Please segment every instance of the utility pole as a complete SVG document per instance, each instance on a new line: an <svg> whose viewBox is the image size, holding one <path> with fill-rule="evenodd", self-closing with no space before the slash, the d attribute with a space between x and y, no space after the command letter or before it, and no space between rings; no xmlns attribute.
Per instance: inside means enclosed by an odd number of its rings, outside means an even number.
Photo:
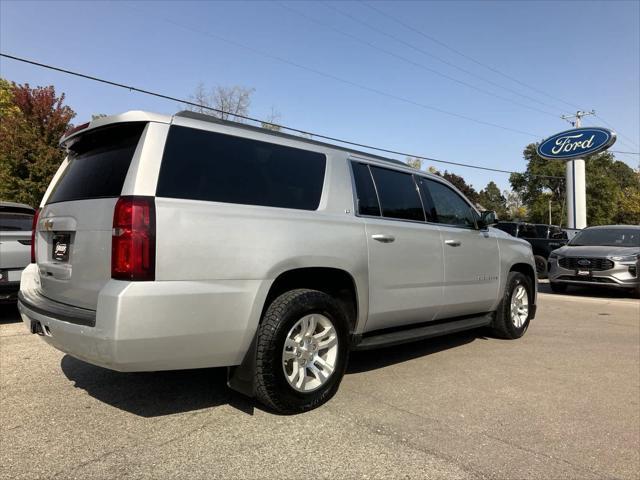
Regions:
<svg viewBox="0 0 640 480"><path fill-rule="evenodd" d="M566 162L566 188L567 210L567 222L568 228L581 229L587 227L586 214L586 198L585 163L584 159L574 159ZM595 115L595 109L588 112L578 110L575 115L562 115L562 119L568 121L574 128L580 128L582 116Z"/></svg>
<svg viewBox="0 0 640 480"><path fill-rule="evenodd" d="M552 225L552 210L551 206L552 204L552 200L550 199L548 200L549 218L549 225Z"/></svg>

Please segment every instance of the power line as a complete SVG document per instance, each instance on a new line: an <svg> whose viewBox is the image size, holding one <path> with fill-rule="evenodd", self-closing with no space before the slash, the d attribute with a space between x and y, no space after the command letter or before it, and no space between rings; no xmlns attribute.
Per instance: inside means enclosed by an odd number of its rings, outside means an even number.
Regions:
<svg viewBox="0 0 640 480"><path fill-rule="evenodd" d="M624 135L620 132L602 117L600 115L596 114L595 116L601 120L606 125L615 130L621 138L625 139L632 145L636 148L640 147L640 145L628 137Z"/></svg>
<svg viewBox="0 0 640 480"><path fill-rule="evenodd" d="M621 154L634 155L640 155L640 152L632 152L624 151L608 150L609 152Z"/></svg>
<svg viewBox="0 0 640 480"><path fill-rule="evenodd" d="M526 83L491 66L482 62L436 38L431 36L388 13L379 9L368 2L360 1L362 5L376 12L383 17L390 19L417 34L431 41L468 60L510 80L523 86L576 109L582 109L582 108L561 98L557 97Z"/></svg>
<svg viewBox="0 0 640 480"><path fill-rule="evenodd" d="M330 9L373 31L385 36L422 54L435 59L470 76L477 78L498 88L502 89L526 99L550 108L555 109L556 107L532 97L500 84L473 72L415 45L370 24L355 16L343 11L332 5L326 2L321 2L325 7ZM446 77L467 86L509 102L549 115L558 116L552 113L514 101L511 99L497 95L491 92L481 89L469 84L446 75ZM345 33L329 26L327 27L344 34ZM444 75L436 71L435 74ZM304 14L296 11L300 15ZM311 19L319 23L321 22ZM354 38L354 36L348 35Z"/></svg>
<svg viewBox="0 0 640 480"><path fill-rule="evenodd" d="M222 114L232 115L238 118L261 124L265 121L263 120L243 115L232 114L223 110L199 104L195 102L137 87L70 70L12 55L0 52L1 57L78 77L97 82L128 90L183 104L208 110ZM267 122L278 128L335 142L366 149L400 156L417 158L421 160L481 170L511 174L519 172L444 160L409 153L391 149L383 148L308 131L270 122ZM561 179L565 177L559 177L540 175L531 175L536 177Z"/></svg>
<svg viewBox="0 0 640 480"><path fill-rule="evenodd" d="M168 18L157 15L152 13L142 12L146 17L154 17L163 21L174 25L186 30L210 37L251 52L277 61L315 74L366 91L425 109L479 124L488 126L540 139L542 135L532 133L482 120L446 110L441 108L415 101L409 98L394 94L325 72L270 53L221 36L208 31L189 26ZM138 8L122 4L127 8L140 12Z"/></svg>
<svg viewBox="0 0 640 480"><path fill-rule="evenodd" d="M582 111L582 108L575 104L555 96L526 83L491 66L484 63L432 36L431 36L382 10L363 0L359 0L360 4L386 18L390 19L411 31L418 34L458 55L471 61L491 71L508 79L532 90L577 109ZM387 36L395 39L415 49L417 48L393 36L375 28L356 17L340 11L334 7L329 7L348 17ZM622 133L608 122L601 116L596 114L596 116L608 126L617 132L620 137L627 140L635 148L640 148L638 143ZM423 51L423 53L430 55L442 61L439 57ZM544 105L551 106L547 104L534 99L533 100ZM490 82L490 81L479 76L477 77ZM456 66L445 61L448 64L457 68ZM471 71L466 73L474 74ZM528 99L533 97L525 96Z"/></svg>
<svg viewBox="0 0 640 480"><path fill-rule="evenodd" d="M344 31L299 11L281 2L277 2L279 6L295 14L321 26L353 40L366 45L371 48L425 70L433 74L485 94L499 99L552 117L557 118L557 115L551 112L516 101L510 98L499 95L495 93L454 77L432 68L426 65L384 48L350 33ZM355 17L343 12L336 8L323 2L324 6L367 26L368 25ZM427 55L431 56L466 73L475 76L472 72L466 70L458 67L445 60L423 51L421 52ZM397 41L412 47L413 46L389 34L370 26L368 27ZM489 81L489 83L496 83Z"/></svg>

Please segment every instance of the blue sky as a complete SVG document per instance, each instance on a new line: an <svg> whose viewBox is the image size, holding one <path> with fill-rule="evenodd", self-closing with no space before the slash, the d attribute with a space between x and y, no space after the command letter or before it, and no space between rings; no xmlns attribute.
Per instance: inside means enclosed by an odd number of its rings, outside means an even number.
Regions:
<svg viewBox="0 0 640 480"><path fill-rule="evenodd" d="M592 109L624 136L612 149L640 152L640 1L536 2L507 1L487 2L374 2L371 9L361 2L23 2L3 0L0 4L0 47L1 51L178 97L187 97L200 81L207 85L240 85L255 88L250 114L265 117L273 107L281 113L281 124L415 154L509 170L523 171L522 149L529 143L570 127L558 117L579 107ZM0 60L0 74L6 79L33 85L54 85L78 114L77 124L94 113L110 114L138 108L172 114L181 107L177 104L4 59ZM433 164L462 175L479 190L491 179L508 189L508 175ZM637 168L639 156L619 155L627 163ZM584 125L604 125L600 118L587 117Z"/></svg>

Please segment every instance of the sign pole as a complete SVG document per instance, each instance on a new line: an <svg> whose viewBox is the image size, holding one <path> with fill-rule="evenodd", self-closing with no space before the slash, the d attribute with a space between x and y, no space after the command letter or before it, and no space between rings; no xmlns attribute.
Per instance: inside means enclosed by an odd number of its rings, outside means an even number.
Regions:
<svg viewBox="0 0 640 480"><path fill-rule="evenodd" d="M566 161L566 184L567 206L567 222L568 228L579 229L586 228L587 224L586 207L586 188L585 161L581 157ZM575 128L581 128L581 117L588 115L592 115L596 112L587 112L577 111L575 117L575 122L571 122ZM563 116L565 120L571 117Z"/></svg>

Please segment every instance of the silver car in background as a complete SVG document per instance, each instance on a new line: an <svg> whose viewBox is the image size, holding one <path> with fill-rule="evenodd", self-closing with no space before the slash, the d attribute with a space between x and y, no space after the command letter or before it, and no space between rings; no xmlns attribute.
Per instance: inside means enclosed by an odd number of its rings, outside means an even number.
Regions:
<svg viewBox="0 0 640 480"><path fill-rule="evenodd" d="M640 226L621 225L590 227L583 230L579 233L565 246L552 252L549 258L549 277L551 289L555 292L561 293L565 291L569 285L596 286L609 287L634 291L635 295L640 294L640 279L638 275L640 250Z"/></svg>
<svg viewBox="0 0 640 480"><path fill-rule="evenodd" d="M31 254L32 226L35 210L27 204L8 202L0 202L0 302L15 301L19 290L20 278L23 270L30 262Z"/></svg>

